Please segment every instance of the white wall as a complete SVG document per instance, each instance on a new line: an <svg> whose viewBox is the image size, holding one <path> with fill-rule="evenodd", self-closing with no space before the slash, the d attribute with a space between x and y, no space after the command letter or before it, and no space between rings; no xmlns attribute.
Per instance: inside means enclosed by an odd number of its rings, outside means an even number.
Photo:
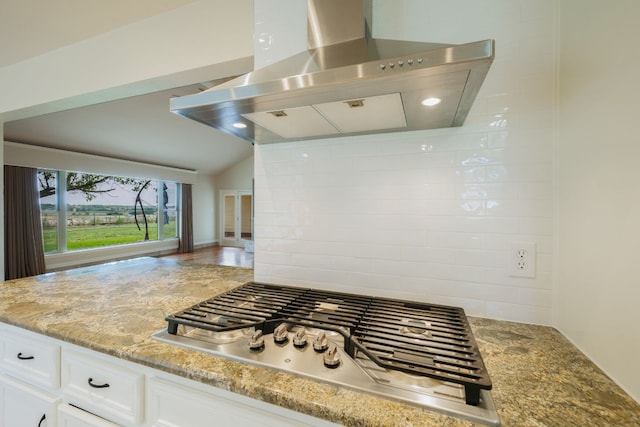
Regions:
<svg viewBox="0 0 640 427"><path fill-rule="evenodd" d="M640 12L640 3L634 0L618 0L611 2L592 0L564 0L559 2L560 32L559 162L558 166L559 200L559 238L557 299L554 303L554 324L636 399L640 401L640 370L637 363L640 350L640 288L637 269L640 240L640 169L637 162L640 157L640 139L638 129L640 86L638 82L640 27L636 22Z"/></svg>
<svg viewBox="0 0 640 427"><path fill-rule="evenodd" d="M555 86L555 2L551 0L442 1L406 0L374 3L374 37L459 43L496 38L496 59L463 128L256 146L256 235L255 280L305 285L451 304L464 307L468 314L542 324L551 324L554 226L553 173ZM511 243L520 241L537 243L536 279L510 277Z"/></svg>
<svg viewBox="0 0 640 427"><path fill-rule="evenodd" d="M198 179L198 173L194 171L131 161L68 151L12 142L4 140L3 144L4 164L26 167L73 171L84 171L99 174L172 181L184 183L195 183Z"/></svg>
<svg viewBox="0 0 640 427"><path fill-rule="evenodd" d="M267 0L254 2L254 68L257 69L286 58L296 53L304 51L307 47L306 2L298 0Z"/></svg>
<svg viewBox="0 0 640 427"><path fill-rule="evenodd" d="M181 86L250 70L253 51L253 2L249 0L224 1L216 0L202 0L181 7L15 64L0 68L0 114L5 122L55 111Z"/></svg>
<svg viewBox="0 0 640 427"><path fill-rule="evenodd" d="M254 169L254 156L239 161L228 168L216 176L216 181L220 190L245 190L249 191L252 190ZM244 141L239 140L239 143L246 143Z"/></svg>

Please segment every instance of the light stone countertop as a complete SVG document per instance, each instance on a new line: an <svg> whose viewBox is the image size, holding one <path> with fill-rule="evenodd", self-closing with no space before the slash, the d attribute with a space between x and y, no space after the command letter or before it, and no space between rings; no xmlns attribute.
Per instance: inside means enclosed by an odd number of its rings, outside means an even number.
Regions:
<svg viewBox="0 0 640 427"><path fill-rule="evenodd" d="M132 260L87 267L5 282L1 283L0 321L130 361L175 374L260 400L348 426L470 426L470 423L353 391L159 342L149 337L166 326L165 316L251 280L253 271L249 269L190 263L158 258L139 258ZM492 395L503 426L640 426L640 405L626 394L554 328L477 318L469 318L471 325L493 383Z"/></svg>

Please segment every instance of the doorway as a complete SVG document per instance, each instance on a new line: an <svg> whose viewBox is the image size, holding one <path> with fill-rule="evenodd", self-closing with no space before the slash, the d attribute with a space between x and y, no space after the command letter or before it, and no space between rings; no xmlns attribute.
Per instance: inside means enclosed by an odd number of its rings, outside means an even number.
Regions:
<svg viewBox="0 0 640 427"><path fill-rule="evenodd" d="M232 191L226 190L221 192L221 207L222 211L221 232L221 246L228 246L245 247L245 242L253 240L253 199L251 191Z"/></svg>

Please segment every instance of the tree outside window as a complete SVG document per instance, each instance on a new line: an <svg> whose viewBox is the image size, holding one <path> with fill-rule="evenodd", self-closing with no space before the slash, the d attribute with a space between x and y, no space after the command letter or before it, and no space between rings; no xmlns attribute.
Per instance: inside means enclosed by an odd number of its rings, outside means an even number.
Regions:
<svg viewBox="0 0 640 427"><path fill-rule="evenodd" d="M41 205L44 247L46 253L79 250L168 238L177 237L177 205L176 201L177 183L115 176L101 175L78 172L39 170L38 175ZM66 191L58 191L65 187Z"/></svg>

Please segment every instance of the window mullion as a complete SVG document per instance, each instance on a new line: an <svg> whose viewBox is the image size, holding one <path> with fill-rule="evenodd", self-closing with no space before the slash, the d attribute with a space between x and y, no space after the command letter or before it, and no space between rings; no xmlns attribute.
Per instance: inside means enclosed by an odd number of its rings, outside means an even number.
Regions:
<svg viewBox="0 0 640 427"><path fill-rule="evenodd" d="M66 252L67 235L66 234L67 217L66 200L67 200L66 193L67 171L57 171L56 177L57 211L58 220L57 229L57 234L58 252Z"/></svg>
<svg viewBox="0 0 640 427"><path fill-rule="evenodd" d="M163 187L164 181L157 180L157 187L156 194L157 206L156 213L157 211L156 220L157 236L157 240L163 240L164 236L164 212L165 214L163 199Z"/></svg>

